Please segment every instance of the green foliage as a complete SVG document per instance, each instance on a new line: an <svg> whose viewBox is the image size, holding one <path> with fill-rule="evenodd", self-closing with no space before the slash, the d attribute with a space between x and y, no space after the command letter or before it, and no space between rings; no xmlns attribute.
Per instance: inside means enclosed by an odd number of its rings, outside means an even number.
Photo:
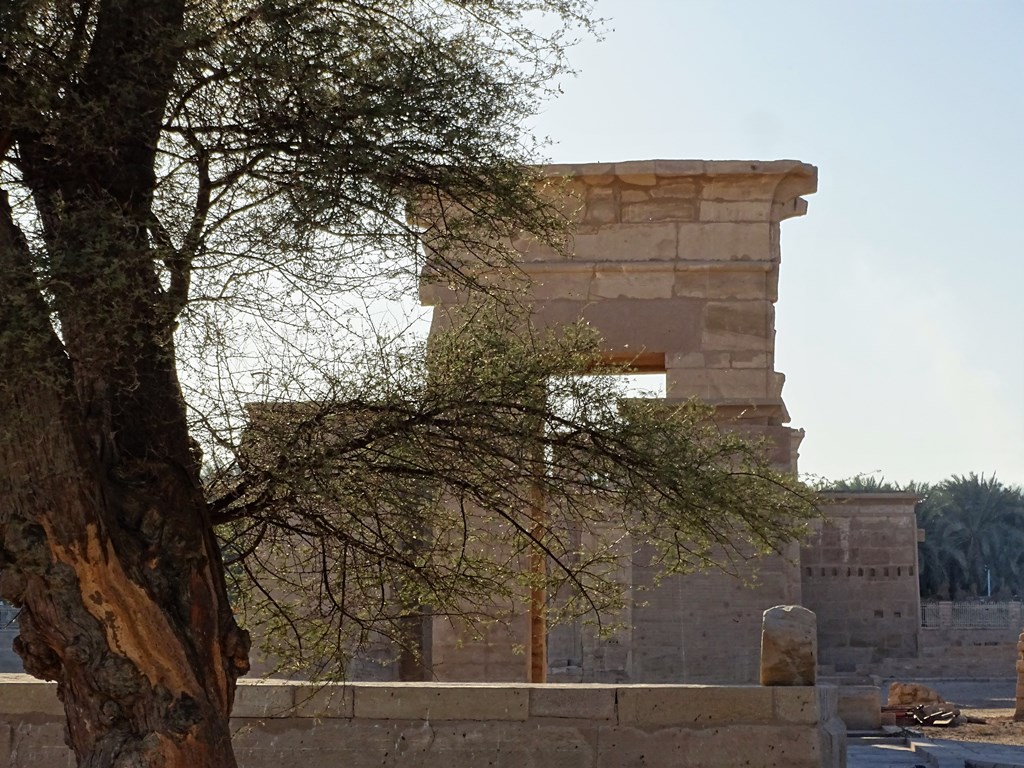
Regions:
<svg viewBox="0 0 1024 768"><path fill-rule="evenodd" d="M919 545L922 598L959 599L986 595L988 591L988 575L991 574L992 593L1008 597L1024 595L1024 491L1018 486L1005 486L994 477L989 478L972 473L966 476L954 476L932 487L917 509L918 526L925 531L925 541Z"/></svg>
<svg viewBox="0 0 1024 768"><path fill-rule="evenodd" d="M877 477L873 474L859 474L854 476L834 481L823 481L818 484L822 491L846 492L851 493L894 492L898 492L902 490L899 484L887 481L884 477Z"/></svg>
<svg viewBox="0 0 1024 768"><path fill-rule="evenodd" d="M376 372L337 382L330 396L313 402L256 407L240 458L241 482L213 505L221 520L228 520L240 566L263 591L244 591L243 611L263 628L272 648L294 665L313 665L317 674L342 674L346 654L382 634L402 642L404 620L425 605L435 614L467 618L477 625L508 614L535 587L555 597L548 606L552 621L585 615L608 622L622 603L624 585L615 578L618 567L646 543L665 573L716 567L778 549L804 532L804 522L816 513L810 495L795 480L770 468L762 445L718 428L703 405L623 399L616 370L603 363L599 341L585 325L540 333L507 310L491 306L473 312L467 322L433 338L428 350L408 349L403 376L390 375L382 359ZM544 574L528 568L529 554L538 550L549 564Z"/></svg>
<svg viewBox="0 0 1024 768"><path fill-rule="evenodd" d="M922 497L926 496L930 488L928 484L915 481L910 481L904 484L886 480L884 476L876 477L874 472L869 474L859 474L851 477L833 481L823 480L814 485L819 491L830 492L855 493L915 493Z"/></svg>

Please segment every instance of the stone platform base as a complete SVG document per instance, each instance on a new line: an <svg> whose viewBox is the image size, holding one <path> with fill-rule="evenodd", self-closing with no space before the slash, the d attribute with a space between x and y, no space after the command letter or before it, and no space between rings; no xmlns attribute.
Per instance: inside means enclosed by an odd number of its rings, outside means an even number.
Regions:
<svg viewBox="0 0 1024 768"><path fill-rule="evenodd" d="M845 729L837 714L836 687L540 685L494 684L364 683L326 686L265 680L240 684L233 721L238 762L246 768L278 768L287 764L307 768L391 766L401 768L447 765L463 768L615 768L634 765L671 768L842 768L845 764ZM22 675L0 675L0 768L75 765L70 751L63 745L63 713L53 686Z"/></svg>

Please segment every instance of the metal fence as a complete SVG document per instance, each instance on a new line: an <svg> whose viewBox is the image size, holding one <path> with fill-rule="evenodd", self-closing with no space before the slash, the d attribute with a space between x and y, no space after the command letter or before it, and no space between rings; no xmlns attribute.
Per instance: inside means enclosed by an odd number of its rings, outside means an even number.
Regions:
<svg viewBox="0 0 1024 768"><path fill-rule="evenodd" d="M944 601L935 603L922 603L922 627L931 628L980 629L1000 629L1017 627L1021 625L1022 607L1020 602L985 603Z"/></svg>

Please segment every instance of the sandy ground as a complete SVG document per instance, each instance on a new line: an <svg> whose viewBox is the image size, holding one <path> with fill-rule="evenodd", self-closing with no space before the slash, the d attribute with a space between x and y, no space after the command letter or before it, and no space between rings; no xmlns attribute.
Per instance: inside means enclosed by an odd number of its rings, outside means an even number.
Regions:
<svg viewBox="0 0 1024 768"><path fill-rule="evenodd" d="M900 682L919 682L935 690L947 700L958 705L963 714L987 720L984 724L970 723L952 727L917 727L927 738L982 742L1007 745L1024 746L1024 722L1014 722L1015 692L1016 679L971 681L914 679Z"/></svg>
<svg viewBox="0 0 1024 768"><path fill-rule="evenodd" d="M1008 745L1024 746L1024 722L1013 721L1014 709L982 709L962 708L961 713L986 720L985 724L969 723L952 727L920 727L916 729L921 731L926 738L979 742Z"/></svg>

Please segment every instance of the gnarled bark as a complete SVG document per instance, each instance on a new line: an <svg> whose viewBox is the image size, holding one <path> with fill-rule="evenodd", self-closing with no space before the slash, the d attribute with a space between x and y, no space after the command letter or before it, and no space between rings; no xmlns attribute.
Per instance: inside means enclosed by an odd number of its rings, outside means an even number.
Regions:
<svg viewBox="0 0 1024 768"><path fill-rule="evenodd" d="M247 670L248 639L232 617L176 375L172 336L174 319L156 273L157 252L148 234L156 145L174 70L183 12L182 0L107 0L101 3L88 55L77 79L53 85L63 89L43 132L16 127L9 138L18 145L24 178L40 213L48 257L45 287L5 197L0 202L0 558L0 595L22 608L17 649L31 674L56 681L68 716L69 742L82 766L234 766L228 722L237 676Z"/></svg>

